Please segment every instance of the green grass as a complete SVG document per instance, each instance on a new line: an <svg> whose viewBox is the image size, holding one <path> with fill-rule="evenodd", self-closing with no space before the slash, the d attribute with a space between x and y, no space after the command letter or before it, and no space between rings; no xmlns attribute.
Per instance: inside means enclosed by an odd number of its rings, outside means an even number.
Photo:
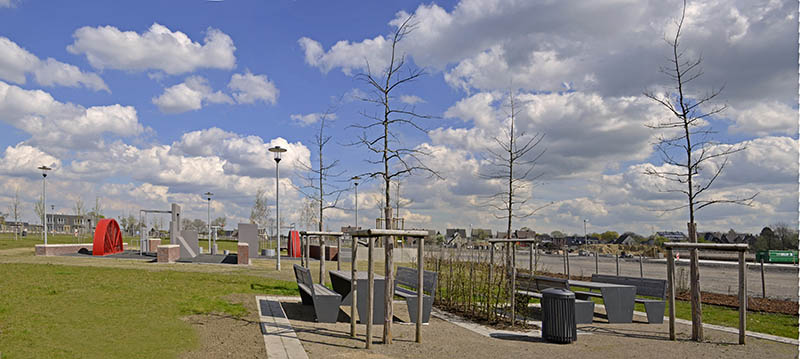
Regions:
<svg viewBox="0 0 800 359"><path fill-rule="evenodd" d="M31 264L3 264L0 279L0 350L5 358L44 358L55 357L108 358L153 358L172 357L198 346L197 336L190 325L179 318L191 314L220 313L239 318L247 313L243 305L230 303L222 297L234 293L296 295L296 283L243 275L89 267Z"/></svg>

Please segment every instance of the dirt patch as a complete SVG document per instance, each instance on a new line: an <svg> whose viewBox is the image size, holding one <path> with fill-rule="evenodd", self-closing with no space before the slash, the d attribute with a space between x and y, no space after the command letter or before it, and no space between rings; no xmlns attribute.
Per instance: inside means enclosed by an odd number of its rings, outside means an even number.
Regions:
<svg viewBox="0 0 800 359"><path fill-rule="evenodd" d="M793 301L765 298L751 297L748 297L748 311L784 314L798 316L798 302ZM739 305L738 295L733 295L705 292L701 292L702 303L727 307L738 309ZM676 293L676 300L690 301L690 296L689 292ZM541 275L559 278L566 278L566 275L559 273L537 272L537 275ZM587 281L591 281L591 277L577 276L572 275L572 279Z"/></svg>
<svg viewBox="0 0 800 359"><path fill-rule="evenodd" d="M180 358L192 359L219 358L263 358L267 356L259 322L258 312L252 295L234 294L223 298L233 303L241 303L247 310L248 314L240 318L233 317L226 314L193 315L183 318L197 331L200 348L181 354Z"/></svg>

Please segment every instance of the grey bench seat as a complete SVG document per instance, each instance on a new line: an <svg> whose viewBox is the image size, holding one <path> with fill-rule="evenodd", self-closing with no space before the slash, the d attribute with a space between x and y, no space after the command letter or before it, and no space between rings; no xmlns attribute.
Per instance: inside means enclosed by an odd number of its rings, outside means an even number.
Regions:
<svg viewBox="0 0 800 359"><path fill-rule="evenodd" d="M567 279L556 278L540 276L533 276L528 274L518 273L516 277L517 288L516 293L526 297L531 297L541 299L542 297L541 291L550 288L561 288L570 290L569 283ZM588 324L593 322L594 302L590 300L578 299L576 296L575 303L575 312L576 324Z"/></svg>
<svg viewBox="0 0 800 359"><path fill-rule="evenodd" d="M625 285L631 285L636 287L636 295L652 297L657 299L641 298L635 298L635 302L644 304L649 324L658 324L663 323L666 303L665 301L668 285L666 280L649 278L629 277L608 275L592 274L592 282L596 282ZM602 294L589 291L579 291L575 294L585 297L593 296L594 297L602 297Z"/></svg>
<svg viewBox="0 0 800 359"><path fill-rule="evenodd" d="M418 271L414 269L406 267L398 267L395 280L394 294L406 300L409 314L412 323L416 323L417 319L418 301ZM438 273L429 271L423 271L423 323L429 322L432 305L435 297L436 285L438 278Z"/></svg>
<svg viewBox="0 0 800 359"><path fill-rule="evenodd" d="M314 284L311 275L310 270L301 266L294 264L294 270L303 305L314 305L316 320L319 322L333 323L337 321L339 309L342 300L341 295L330 289L320 284Z"/></svg>

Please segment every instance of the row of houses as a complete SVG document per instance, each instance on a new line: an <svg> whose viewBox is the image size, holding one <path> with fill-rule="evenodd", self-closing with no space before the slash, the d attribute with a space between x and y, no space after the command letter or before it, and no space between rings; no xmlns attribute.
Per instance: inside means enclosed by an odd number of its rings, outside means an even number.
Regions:
<svg viewBox="0 0 800 359"><path fill-rule="evenodd" d="M61 214L46 214L48 232L61 233L72 233L77 230L84 229L92 229L92 218L85 216L81 216ZM0 231L7 232L19 231L20 232L41 232L43 228L41 224L37 224L21 221L0 221Z"/></svg>

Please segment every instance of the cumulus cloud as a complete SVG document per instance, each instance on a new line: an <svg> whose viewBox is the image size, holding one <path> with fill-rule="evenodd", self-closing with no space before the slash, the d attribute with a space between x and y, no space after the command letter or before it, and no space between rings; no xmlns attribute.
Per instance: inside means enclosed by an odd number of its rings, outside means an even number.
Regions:
<svg viewBox="0 0 800 359"><path fill-rule="evenodd" d="M410 105L414 105L418 103L425 103L426 101L418 96L414 95L401 95L399 99L402 103L408 104Z"/></svg>
<svg viewBox="0 0 800 359"><path fill-rule="evenodd" d="M304 114L294 114L290 115L290 118L301 126L308 126L313 124L320 120L324 115L329 120L334 120L337 118L336 114L314 113Z"/></svg>
<svg viewBox="0 0 800 359"><path fill-rule="evenodd" d="M61 162L55 157L42 151L38 148L20 143L15 146L7 146L0 162L0 171L7 175L17 175L24 176L39 175L41 171L36 168L44 165L56 169L61 168Z"/></svg>
<svg viewBox="0 0 800 359"><path fill-rule="evenodd" d="M157 105L162 112L167 113L180 113L193 110L198 110L202 108L203 104L212 103L225 103L232 104L234 99L220 91L213 92L207 80L200 76L191 76L182 83L167 88L161 96L152 99L152 102Z"/></svg>
<svg viewBox="0 0 800 359"><path fill-rule="evenodd" d="M279 91L272 81L268 80L266 75L254 75L248 71L243 74L234 74L229 82L228 86L233 92L233 96L239 104L251 104L260 101L269 104L275 104L279 95Z"/></svg>
<svg viewBox="0 0 800 359"><path fill-rule="evenodd" d="M66 48L71 53L85 55L91 66L100 69L112 69L138 71L159 70L172 75L192 72L201 68L232 69L236 66L235 47L231 37L219 30L212 28L207 29L203 44L194 41L183 32L171 30L165 26L155 23L145 32L140 34L134 31L122 31L114 26L82 27L73 33L74 42Z"/></svg>
<svg viewBox="0 0 800 359"><path fill-rule="evenodd" d="M107 134L122 137L128 137L138 135L144 131L143 125L139 124L136 110L130 106L114 105L85 107L69 103L63 103L56 100L48 93L40 90L28 90L0 81L0 120L9 124L31 135L31 144L46 144L52 148L84 148L88 146L98 146L104 142L102 135Z"/></svg>
<svg viewBox="0 0 800 359"><path fill-rule="evenodd" d="M765 136L771 134L778 134L793 135L798 133L798 110L790 107L789 105L775 101L767 101L754 103L737 105L728 108L727 112L735 123L728 130L733 133L744 133L759 136Z"/></svg>
<svg viewBox="0 0 800 359"><path fill-rule="evenodd" d="M32 74L37 83L44 86L60 86L77 87L82 86L96 91L101 90L110 91L107 85L97 74L84 72L75 66L58 61L52 58L41 60L36 56L24 49L8 38L0 36L0 79L23 85L27 82L27 74Z"/></svg>

